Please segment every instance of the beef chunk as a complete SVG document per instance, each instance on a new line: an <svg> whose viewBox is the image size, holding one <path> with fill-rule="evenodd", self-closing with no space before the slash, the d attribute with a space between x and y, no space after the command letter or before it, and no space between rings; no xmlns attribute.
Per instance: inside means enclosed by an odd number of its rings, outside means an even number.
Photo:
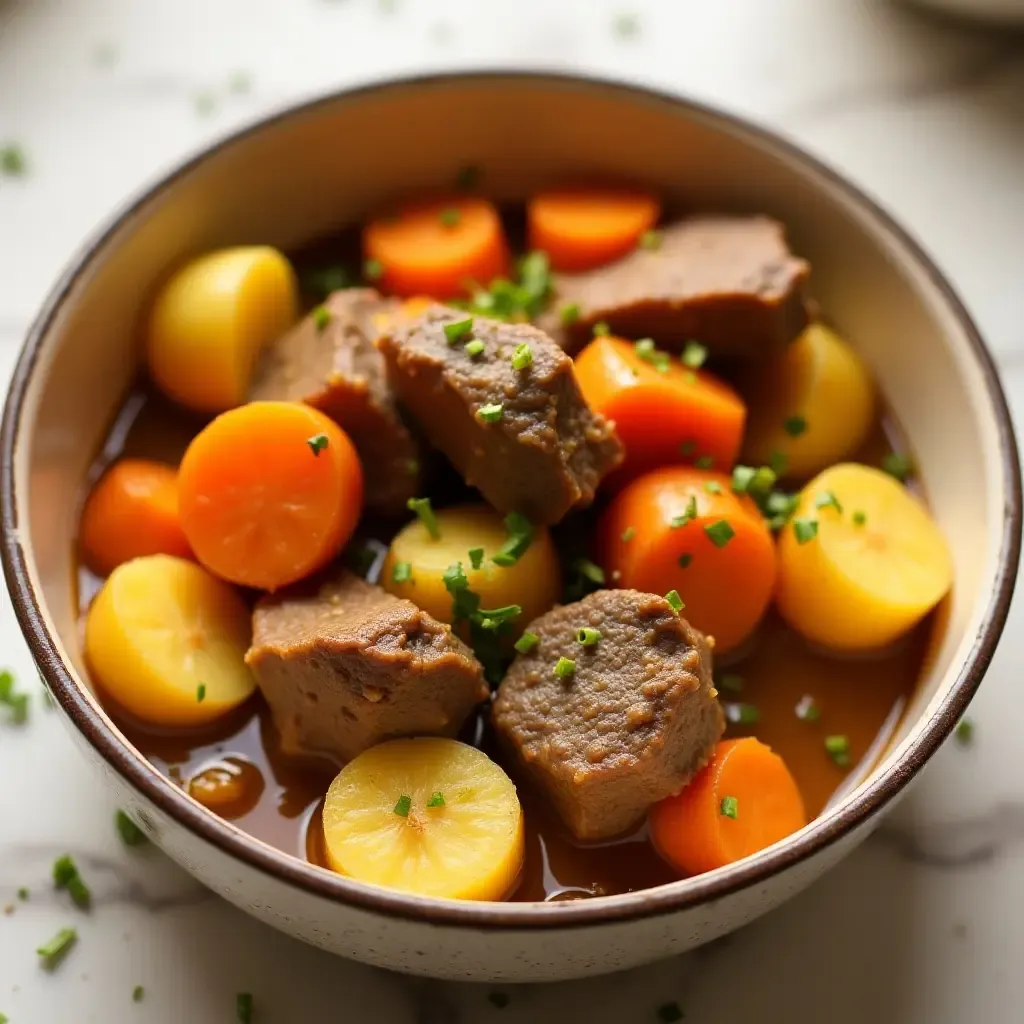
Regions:
<svg viewBox="0 0 1024 1024"><path fill-rule="evenodd" d="M792 341L809 322L803 290L810 266L789 252L781 223L764 217L703 217L684 220L663 230L661 246L654 250L641 248L615 264L582 274L557 276L553 306L538 323L552 331L570 353L589 342L595 323L606 322L614 333L633 339L652 337L661 347L678 351L691 339L704 343L715 356L761 359L775 354ZM565 328L561 324L562 309L578 305L579 318Z"/></svg>
<svg viewBox="0 0 1024 1024"><path fill-rule="evenodd" d="M262 599L253 613L253 642L245 657L271 710L286 751L327 755L344 763L385 738L424 735L455 736L475 705L489 696L479 662L450 629L407 600L397 598L345 570L315 589L285 591Z"/></svg>
<svg viewBox="0 0 1024 1024"><path fill-rule="evenodd" d="M379 342L401 401L418 422L432 445L444 453L471 486L477 487L492 506L503 512L518 511L536 523L556 523L571 509L590 505L601 477L621 462L624 450L610 423L587 407L575 380L571 360L546 334L527 324L513 324L475 317L471 333L450 344L443 327L467 319L464 312L433 305L418 319L384 335ZM529 346L533 361L521 371L514 368L511 357L520 345ZM465 348L470 338L481 341L484 350L474 357ZM488 408L497 418L488 422Z"/></svg>
<svg viewBox="0 0 1024 1024"><path fill-rule="evenodd" d="M602 590L539 617L527 629L540 640L528 654L519 654L499 688L491 717L500 737L513 752L526 775L548 798L578 839L595 840L616 836L637 823L654 803L680 790L707 761L724 729L724 716L712 689L710 649L703 635L676 614L664 598L631 590ZM575 637L583 626L599 629L601 636L596 645L584 647ZM562 679L553 671L561 656L575 661L575 674Z"/></svg>
<svg viewBox="0 0 1024 1024"><path fill-rule="evenodd" d="M387 515L404 512L406 501L418 492L421 482L421 457L419 445L400 418L386 376L384 362L373 343L396 309L394 301L383 299L375 290L360 288L335 292L314 312L267 349L259 365L249 397L254 400L302 401L325 412L349 434L360 456L365 473L365 503L367 508Z"/></svg>

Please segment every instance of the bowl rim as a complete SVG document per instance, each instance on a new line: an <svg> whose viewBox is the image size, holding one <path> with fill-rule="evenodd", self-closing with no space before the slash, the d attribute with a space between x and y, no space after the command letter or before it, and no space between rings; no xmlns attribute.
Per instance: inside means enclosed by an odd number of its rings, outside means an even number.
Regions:
<svg viewBox="0 0 1024 1024"><path fill-rule="evenodd" d="M71 258L31 324L14 369L0 428L0 555L15 614L43 680L77 730L116 773L171 820L221 852L310 895L394 918L472 929L541 930L590 926L662 916L712 902L796 866L857 829L901 792L957 724L985 674L1002 631L1014 589L1021 543L1022 504L1020 467L1012 420L994 361L959 296L918 242L872 199L835 170L782 135L735 114L678 93L603 75L524 69L469 69L384 77L303 100L256 119L204 145L117 208ZM271 847L212 814L186 796L109 727L80 690L46 628L40 601L32 587L18 528L14 484L14 459L25 398L44 340L74 285L89 269L95 256L123 224L208 158L266 128L339 102L353 103L392 91L455 85L471 87L496 82L573 88L671 108L680 116L715 122L724 130L756 140L824 179L898 241L940 294L962 332L981 374L997 427L1004 502L1004 518L993 590L971 647L948 693L888 773L857 789L850 800L816 819L793 837L728 867L647 890L569 903L478 903L422 897L355 882Z"/></svg>

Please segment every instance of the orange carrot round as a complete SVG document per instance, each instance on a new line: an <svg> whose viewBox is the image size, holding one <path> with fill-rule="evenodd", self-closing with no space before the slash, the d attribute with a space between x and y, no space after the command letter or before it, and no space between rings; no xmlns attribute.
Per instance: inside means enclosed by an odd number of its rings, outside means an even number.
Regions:
<svg viewBox="0 0 1024 1024"><path fill-rule="evenodd" d="M644 232L654 227L660 215L660 204L657 198L646 192L634 189L594 186L567 186L546 190L534 196L527 204L529 247L547 252L553 269L564 272L578 272L591 269L621 258L636 248Z"/></svg>
<svg viewBox="0 0 1024 1024"><path fill-rule="evenodd" d="M79 544L85 565L95 573L106 576L119 565L140 556L162 554L191 558L191 549L181 526L178 511L177 472L173 467L149 460L125 458L119 461L106 471L87 498L80 523Z"/></svg>
<svg viewBox="0 0 1024 1024"><path fill-rule="evenodd" d="M354 448L345 432L321 412L296 402L252 402L218 416L193 439L182 461L178 478L181 522L198 560L213 573L236 584L272 590L307 576L333 559L352 533L360 515L363 492L363 472Z"/></svg>
<svg viewBox="0 0 1024 1024"><path fill-rule="evenodd" d="M701 461L710 468L731 471L742 441L746 412L745 404L735 390L712 374L687 367L681 360L611 335L596 338L575 358L574 371L581 390L590 407L615 422L617 432L626 446L626 459L615 475L620 482L660 466Z"/></svg>
<svg viewBox="0 0 1024 1024"><path fill-rule="evenodd" d="M714 638L717 652L735 648L753 631L771 601L776 575L776 557L773 539L751 498L733 493L729 476L687 467L668 467L643 475L626 486L609 504L598 525L599 558L608 578L623 587L661 595L675 589L685 604L682 615L694 626Z"/></svg>
<svg viewBox="0 0 1024 1024"><path fill-rule="evenodd" d="M367 223L363 231L363 250L366 261L376 261L378 274L375 283L388 293L409 297L427 295L437 299L448 299L467 294L474 284L487 286L495 277L507 274L509 267L509 252L498 211L492 202L476 197L458 196L417 202L403 206L393 215L379 217Z"/></svg>
<svg viewBox="0 0 1024 1024"><path fill-rule="evenodd" d="M649 818L652 841L664 858L682 872L691 875L721 867L761 851L803 827L807 820L802 798L794 779L781 757L754 737L719 742L710 763L679 793L653 806Z"/></svg>

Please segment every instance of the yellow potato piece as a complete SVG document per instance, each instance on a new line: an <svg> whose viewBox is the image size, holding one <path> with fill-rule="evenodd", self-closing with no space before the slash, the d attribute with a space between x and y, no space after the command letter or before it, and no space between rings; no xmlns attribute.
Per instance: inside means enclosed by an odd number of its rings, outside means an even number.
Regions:
<svg viewBox="0 0 1024 1024"><path fill-rule="evenodd" d="M870 649L887 645L913 626L943 598L953 584L952 560L944 537L923 505L897 481L875 468L854 464L842 464L830 468L810 482L802 492L795 517L810 517L818 522L817 535L800 544L793 523L784 528L779 543L779 570L776 598L779 611L794 629L821 645L848 650ZM832 505L818 507L832 495L839 502L841 512Z"/></svg>
<svg viewBox="0 0 1024 1024"><path fill-rule="evenodd" d="M394 538L382 570L381 583L389 592L412 601L440 621L452 623L452 597L445 587L442 574L454 563L461 562L471 590L480 596L482 609L518 604L524 609L514 624L516 635L533 619L549 610L557 601L561 592L561 580L558 556L546 527L535 527L532 544L514 565L505 567L494 564L493 557L506 542L508 535L501 516L487 505L457 507L436 511L440 535L435 541L419 519L409 522ZM394 582L395 565L409 563L412 578L405 582ZM469 551L480 547L485 551L480 569L472 569Z"/></svg>
<svg viewBox="0 0 1024 1024"><path fill-rule="evenodd" d="M853 349L824 325L812 324L773 362L761 370L748 388L749 402L743 460L754 465L768 465L776 452L785 458L784 476L802 480L853 454L866 439L874 418L874 390L868 369Z"/></svg>
<svg viewBox="0 0 1024 1024"><path fill-rule="evenodd" d="M251 613L239 594L230 586L189 560L163 555L140 557L116 567L89 608L86 625L85 654L98 682L125 709L146 722L168 726L192 726L208 723L227 713L249 698L256 684L243 659L251 637Z"/></svg>
<svg viewBox="0 0 1024 1024"><path fill-rule="evenodd" d="M515 787L503 770L477 749L447 738L417 738L390 741L369 749L349 763L330 785L323 811L325 846L333 870L358 880L426 896L473 900L501 900L509 894L521 869L524 853L523 818ZM436 793L443 797L443 806L427 806ZM404 809L404 797L409 797L407 814L395 813Z"/></svg>
<svg viewBox="0 0 1024 1024"><path fill-rule="evenodd" d="M290 328L298 318L298 290L295 274L288 260L272 247L254 246L225 249L198 257L177 271L158 293L150 316L146 339L148 365L153 380L172 400L203 413L220 413L246 402L255 362L264 346Z"/></svg>

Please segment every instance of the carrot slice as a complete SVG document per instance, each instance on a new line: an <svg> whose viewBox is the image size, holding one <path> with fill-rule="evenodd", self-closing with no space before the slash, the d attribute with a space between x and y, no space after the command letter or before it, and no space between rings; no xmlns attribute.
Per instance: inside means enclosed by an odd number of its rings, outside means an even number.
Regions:
<svg viewBox="0 0 1024 1024"><path fill-rule="evenodd" d="M714 638L717 653L737 647L754 630L771 601L776 575L776 556L773 538L750 497L733 494L728 476L686 467L668 467L643 475L626 486L610 503L598 524L599 559L608 577L619 586L661 595L675 589L685 604L684 617L694 626Z"/></svg>
<svg viewBox="0 0 1024 1024"><path fill-rule="evenodd" d="M272 590L307 576L331 560L350 536L360 516L364 475L354 448L345 432L321 412L296 402L253 402L218 416L194 438L182 460L179 477L181 523L199 561L213 573L236 584Z"/></svg>
<svg viewBox="0 0 1024 1024"><path fill-rule="evenodd" d="M95 573L106 576L119 565L140 556L162 554L191 558L191 550L180 523L178 508L177 471L171 466L143 459L122 459L107 470L86 500L80 524L79 543L84 563Z"/></svg>
<svg viewBox="0 0 1024 1024"><path fill-rule="evenodd" d="M710 762L681 792L658 803L650 811L649 824L654 845L669 862L682 872L691 875L721 867L761 851L803 827L807 820L802 798L794 779L781 757L754 737L720 741Z"/></svg>
<svg viewBox="0 0 1024 1024"><path fill-rule="evenodd" d="M555 271L578 272L594 268L621 258L636 248L643 234L657 223L660 213L660 203L655 196L641 190L596 186L567 186L543 191L530 199L527 206L528 235L531 248L546 251Z"/></svg>
<svg viewBox="0 0 1024 1024"><path fill-rule="evenodd" d="M365 225L363 232L363 248L365 259L379 263L380 275L376 282L384 291L407 297L426 295L439 299L454 298L468 293L473 283L486 286L496 277L507 274L510 265L508 248L498 211L492 203L476 197L460 196L422 201L404 206L393 215L376 218Z"/></svg>
<svg viewBox="0 0 1024 1024"><path fill-rule="evenodd" d="M622 482L659 466L697 461L720 470L731 470L742 442L746 411L742 398L729 385L706 371L692 369L660 352L656 361L630 341L608 335L594 339L575 359L574 370L579 386L589 406L615 422L616 430L627 448L626 460L616 473L614 482Z"/></svg>

